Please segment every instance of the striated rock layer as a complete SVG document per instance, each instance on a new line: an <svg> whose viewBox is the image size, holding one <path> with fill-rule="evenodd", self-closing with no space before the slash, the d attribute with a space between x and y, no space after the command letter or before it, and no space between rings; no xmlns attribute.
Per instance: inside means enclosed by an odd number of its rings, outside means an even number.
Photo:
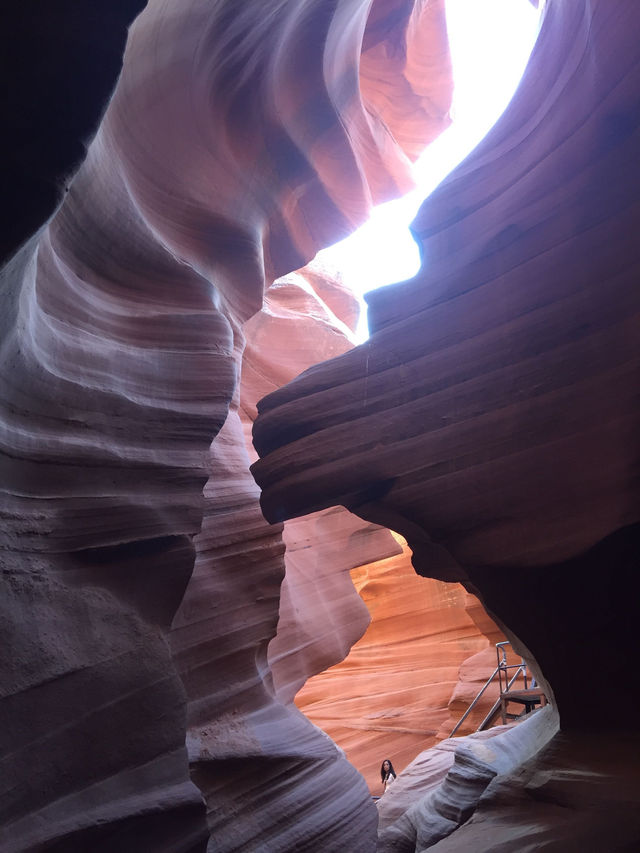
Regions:
<svg viewBox="0 0 640 853"><path fill-rule="evenodd" d="M268 656L276 695L285 704L292 703L296 693L309 677L344 659L352 645L361 637L369 623L369 614L354 586L348 571L373 560L397 553L401 550L389 532L365 522L340 507L284 523L283 539L285 544L285 574L280 593L278 629L269 646ZM276 281L265 293L265 306L244 325L247 342L243 356L241 394L241 417L247 429L248 453L256 459L249 437L258 400L268 392L292 379L301 368L350 349L359 311L357 300L342 284L339 273L314 262L303 269Z"/></svg>
<svg viewBox="0 0 640 853"><path fill-rule="evenodd" d="M495 649L486 646L504 637L476 600L460 586L418 577L412 568L408 549L396 545L389 534L338 507L284 523L285 577L281 588L278 628L267 652L277 698L287 705L296 697L296 705L343 749L353 765L362 772L372 793L380 793L379 767L382 753L391 755L398 771L438 737L446 737L495 665ZM265 307L243 326L248 341L243 354L240 418L252 422L259 397L292 378L303 366L351 348L349 329L340 324L342 315L355 327L354 297L342 288L337 271L318 268L317 263L276 281L265 294ZM497 682L461 732L473 731L496 699ZM379 556L396 551L398 555L378 562ZM489 653L475 663L479 649ZM193 589L199 601L204 594Z"/></svg>
<svg viewBox="0 0 640 853"><path fill-rule="evenodd" d="M567 613L596 611L598 625L616 618L618 632L628 639L632 615L613 590L624 581L633 589L639 507L637 476L639 292L636 286L640 247L634 237L640 176L637 156L640 131L634 110L640 85L640 66L632 35L638 15L627 3L611 13L605 3L549 3L537 47L517 96L489 136L424 205L413 227L429 262L415 280L370 294L373 336L365 345L308 372L262 402L253 437L263 458L254 466L267 516L274 520L338 503L406 534L419 572L475 585L495 615L511 626L534 654L553 685L565 722L585 721L585 711L575 688L608 653L593 643L588 654L576 654ZM614 717L604 694L586 713L591 722ZM601 565L615 566L615 572L597 571ZM636 690L626 678L623 692Z"/></svg>
<svg viewBox="0 0 640 853"><path fill-rule="evenodd" d="M352 316L352 302L327 272L313 267L276 281L266 293L264 308L243 326L248 339L242 361L242 381L228 417L211 448L211 475L205 491L203 528L194 541L197 555L193 575L172 626L171 639L174 658L188 695L187 740L193 778L206 797L212 850L260 849L268 838L271 849L291 850L322 845L340 849L346 837L360 850L375 846L375 811L360 777L329 739L321 736L293 704L293 696L309 675L343 659L369 623L368 613L350 580L349 569L367 559L399 550L389 533L338 508L285 524L270 526L261 515L258 490L251 477L244 435L259 395L320 357L351 348L349 330L333 313L319 293ZM237 819L239 809L246 813L242 822Z"/></svg>
<svg viewBox="0 0 640 853"><path fill-rule="evenodd" d="M484 683L495 667L495 648L488 648L489 640L478 628L467 612L468 595L461 586L417 576L411 564L411 555L406 545L400 555L360 567L352 572L355 584L371 615L371 623L366 633L352 648L347 659L309 680L296 696L297 706L344 749L349 760L363 773L373 795L381 795L380 766L385 757L390 758L396 771L400 771L438 738L447 737L481 685L473 685L474 693L463 707L450 705L458 687L461 665L486 650L491 655L481 671ZM475 727L465 727L464 731L473 731L495 700L495 690L481 705L474 717ZM494 636L499 633L494 624Z"/></svg>
<svg viewBox="0 0 640 853"><path fill-rule="evenodd" d="M3 850L170 851L272 849L368 849L375 843L375 813L363 782L329 742L294 710L275 700L266 652L276 628L278 586L284 571L279 533L260 518L237 413L243 323L261 307L265 282L302 264L364 220L371 205L405 189L418 135L425 142L446 125L450 83L442 3L378 2L355 0L245 3L151 0L130 30L120 79L81 167L51 218L2 271L0 551L2 555L3 619L1 785ZM420 60L407 45L425 26L432 36L428 57ZM432 83L415 88L417 65L434 62L442 71ZM398 93L412 101L408 110L387 107ZM368 71L361 90L357 71L361 58ZM189 779L185 733L187 744L197 788Z"/></svg>
<svg viewBox="0 0 640 853"><path fill-rule="evenodd" d="M557 717L551 708L535 714L516 727L499 727L451 741L446 741L418 756L378 803L380 819L378 853L411 853L436 847L439 841L451 837L455 846L458 842L457 829L467 823L496 779L499 783L543 750L557 730ZM483 839L476 839L476 843L467 847L453 846L457 850L497 849L490 833Z"/></svg>
<svg viewBox="0 0 640 853"><path fill-rule="evenodd" d="M519 91L495 129L423 206L413 226L426 262L416 279L370 294L372 337L368 343L307 373L261 402L253 437L262 459L254 467L267 517L274 521L337 504L406 535L420 574L461 582L478 593L490 612L546 679L563 726L563 774L578 766L588 777L590 761L581 732L636 729L636 720L618 710L638 705L638 681L627 676L635 661L640 539L640 500L638 476L640 306L638 225L640 189L640 65L636 37L640 15L637 5L548 1L540 37ZM627 850L640 792L637 770L626 763L624 787L593 787L606 832L606 797L612 806L609 830L630 802L624 828ZM542 849L566 850L565 839L545 830ZM538 817L542 825L556 806L543 796ZM454 832L442 850L470 849ZM616 689L588 689L596 674ZM566 818L565 830L580 823L580 809ZM512 840L499 849L524 849Z"/></svg>

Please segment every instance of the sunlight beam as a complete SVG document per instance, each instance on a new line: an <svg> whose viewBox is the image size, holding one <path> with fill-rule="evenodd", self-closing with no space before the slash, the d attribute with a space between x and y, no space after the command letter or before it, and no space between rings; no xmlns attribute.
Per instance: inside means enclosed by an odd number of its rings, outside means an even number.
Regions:
<svg viewBox="0 0 640 853"><path fill-rule="evenodd" d="M415 190L402 198L377 207L368 222L348 238L319 254L342 271L344 283L361 299L364 292L413 277L420 268L419 252L408 228L422 202L483 138L504 111L520 81L538 33L540 12L529 0L446 0L447 23L454 77L454 91L451 111L452 125L426 149L414 166ZM368 338L365 302L357 335L360 342Z"/></svg>

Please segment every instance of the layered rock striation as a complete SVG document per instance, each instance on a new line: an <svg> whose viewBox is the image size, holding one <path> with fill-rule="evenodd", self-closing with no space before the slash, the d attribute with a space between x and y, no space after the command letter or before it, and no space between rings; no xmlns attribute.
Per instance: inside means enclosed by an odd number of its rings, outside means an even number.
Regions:
<svg viewBox="0 0 640 853"><path fill-rule="evenodd" d="M368 625L369 616L349 577L349 570L364 561L399 550L390 533L337 508L281 525L268 525L260 513L259 492L250 475L245 439L258 398L303 366L351 347L349 329L330 309L321 294L354 321L353 300L327 272L314 267L278 280L265 293L265 306L244 325L247 344L242 355L242 379L226 421L211 448L211 476L204 491L205 507L202 530L194 541L197 556L193 575L172 626L171 644L178 671L187 691L187 743L193 778L206 797L210 844L216 850L260 849L263 844L283 850L324 846L339 850L346 838L363 850L375 846L376 814L363 782L338 749L297 710L292 697L309 676L343 659Z"/></svg>
<svg viewBox="0 0 640 853"><path fill-rule="evenodd" d="M289 699L297 682L326 659L274 650L274 681L268 659L278 620L278 585L286 573L279 533L259 516L238 414L243 324L261 308L265 286L362 222L370 206L408 187L410 158L445 125L451 85L442 4L353 0L249 3L151 0L129 33L121 78L78 172L65 181L110 86L132 2L107 38L113 47L98 96L47 172L47 186L5 241L12 250L43 215L53 215L2 269L0 329L2 629L2 848L7 850L136 851L374 849L376 816L363 782L329 742L298 715ZM518 95L493 132L423 208L414 225L426 262L417 279L370 297L374 335L369 344L309 372L262 403L255 432L265 513L272 522L341 505L407 536L418 572L473 588L549 680L564 732L524 766L472 764L487 784L436 843L443 850L479 848L489 834L507 852L527 844L563 852L592 840L630 851L638 842L634 722L618 710L634 708L638 537L638 196L638 12L634 4L548 0L541 37ZM432 812L420 808L407 841L421 844ZM595 671L617 691L589 689ZM295 651L299 624L284 621ZM51 192L51 175L66 189L61 199Z"/></svg>
<svg viewBox="0 0 640 853"><path fill-rule="evenodd" d="M461 846L457 830L467 825L491 787L497 781L504 784L504 778L520 769L544 750L556 731L553 711L549 707L541 713L532 715L516 728L499 726L488 731L479 732L454 740L447 740L418 756L378 803L379 817L379 839L377 849L380 853L411 853L415 850L438 849L438 842L449 839L453 850L497 849L491 828L486 836L475 837L467 847ZM524 822L516 838L519 843L530 834L530 829Z"/></svg>
<svg viewBox="0 0 640 853"><path fill-rule="evenodd" d="M495 667L496 653L468 613L468 595L461 586L418 576L411 564L411 553L405 544L400 554L359 567L352 572L353 580L372 618L365 635L354 644L346 659L307 681L295 698L297 706L341 746L349 759L363 774L373 795L381 795L380 767L384 758L390 758L396 771L401 771L421 752L449 734L482 685L472 681L473 695L464 703L459 701L459 681L468 658L474 674L480 671L483 684ZM465 726L463 732L474 731L495 700L496 689L482 701L473 717L474 726ZM472 661L484 651L490 653L484 667L473 667ZM494 624L491 639L502 639Z"/></svg>
<svg viewBox="0 0 640 853"><path fill-rule="evenodd" d="M285 704L290 704L308 677L322 671L345 658L354 642L360 639L369 623L369 614L354 586L349 571L373 560L399 553L400 548L388 532L362 520L341 508L335 508L286 522L284 526L285 574L280 593L278 629L269 646L269 663L277 696ZM265 293L265 306L244 325L247 343L243 354L240 415L246 430L248 453L255 460L256 456L250 441L250 433L259 399L296 376L300 369L351 349L359 312L358 302L342 283L338 272L315 261L301 270L276 281Z"/></svg>
<svg viewBox="0 0 640 853"><path fill-rule="evenodd" d="M594 642L588 654L576 654L566 614L598 612L599 625L615 618L626 639L632 615L598 565L614 565L617 579L636 587L631 568L637 549L638 498L637 485L638 290L635 285L640 254L636 242L639 130L635 108L640 72L632 35L636 14L629 5L610 13L606 4L550 3L526 75L509 109L485 140L424 204L413 227L427 263L416 279L369 294L372 336L366 344L304 375L262 401L253 436L262 458L254 467L266 515L273 520L340 503L407 536L418 572L478 587L490 610L513 629L534 654L553 686L566 723L586 719L575 687L607 653ZM613 716L604 696L586 712L593 722ZM629 698L636 688L624 680ZM534 626L544 619L544 632Z"/></svg>
<svg viewBox="0 0 640 853"><path fill-rule="evenodd" d="M619 757L637 724L618 709L637 707L638 686L627 674L634 661L640 527L637 464L640 305L637 284L640 250L636 237L640 183L638 100L640 73L635 35L640 20L634 5L549 1L537 45L516 96L492 132L421 208L413 227L426 261L416 279L369 295L372 336L368 343L305 374L261 402L253 439L262 458L254 467L266 516L274 521L340 503L368 520L389 526L406 536L419 574L461 582L475 592L546 683L562 721L562 777L578 768L588 778L591 756L584 749L586 730ZM640 799L637 771L629 763L618 769L626 784L594 786L584 798L599 839L612 831L627 802ZM565 818L562 835L554 836L552 813L577 797L560 782L542 794L536 819L541 850L565 850L568 828L580 824L580 809ZM634 807L624 817L620 838L639 840ZM470 834L454 832L441 849L468 849ZM524 830L502 836L501 850L519 850ZM500 818L489 809L479 839Z"/></svg>
<svg viewBox="0 0 640 853"><path fill-rule="evenodd" d="M34 216L53 215L2 270L1 488L4 661L2 671L2 849L158 851L315 848L372 849L376 818L364 784L327 739L275 698L266 650L278 622L278 587L284 571L279 533L259 516L237 411L244 322L261 308L265 283L301 265L363 220L372 205L408 187L416 134L433 135L446 125L450 80L441 1L414 10L412 2L378 3L371 18L369 2L216 3L150 1L129 32L120 79L78 172L64 181L106 96L103 83L76 131L67 132L45 180L65 185L55 203L49 182L8 237L7 248L24 239ZM433 61L441 66L440 79L417 92L400 56L429 19L433 28ZM115 56L119 56L124 18L103 31ZM407 114L383 106L398 91L412 99ZM84 42L76 11L60 9L61 29L73 19L80 29L72 44ZM364 53L373 57L361 87L357 69ZM376 81L374 54L389 60ZM91 74L82 75L85 94L92 89Z"/></svg>

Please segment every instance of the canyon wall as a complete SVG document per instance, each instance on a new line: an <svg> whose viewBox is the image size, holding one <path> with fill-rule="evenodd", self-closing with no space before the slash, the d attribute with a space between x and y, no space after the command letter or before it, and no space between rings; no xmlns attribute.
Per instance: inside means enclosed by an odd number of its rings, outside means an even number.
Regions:
<svg viewBox="0 0 640 853"><path fill-rule="evenodd" d="M39 20L37 4L17 11L2 31L33 47L32 74L17 74L13 102L24 105L50 98L53 113L77 83L77 126L44 123L61 157L45 158L46 142L30 149L19 132L3 136L19 167L8 169L17 202L4 250L26 241L2 271L2 492L3 661L2 668L2 850L126 851L373 849L377 818L364 783L332 744L276 693L290 688L272 681L267 646L276 633L280 583L285 573L280 527L263 522L238 412L244 323L262 307L264 287L364 221L371 207L410 186L410 158L448 124L451 81L442 4L354 0L253 3L151 0L130 29L120 77L94 138L88 141L115 77L127 22L142 4L128 3L101 28L111 6L98 3L87 21L62 1ZM103 37L109 60L94 87L88 49ZM46 20L61 39L40 58L31 35L40 32ZM49 73L46 58L61 53L71 62L62 78ZM7 111L34 134L28 109ZM428 38L428 50L416 54L411 40ZM50 218L31 239L28 233L48 214ZM84 164L70 174L85 148Z"/></svg>
<svg viewBox="0 0 640 853"><path fill-rule="evenodd" d="M395 769L401 769L430 744L447 736L496 665L495 649L489 644L505 638L477 601L459 585L418 577L412 567L409 549L383 529L366 523L342 508L338 507L284 522L285 574L281 589L277 634L269 643L268 656L276 697L286 705L293 702L344 750L348 759L364 776L372 794L380 793L380 753L393 755ZM294 378L301 369L351 350L359 311L357 300L342 284L339 271L322 265L317 259L301 270L277 280L266 292L264 308L243 325L246 338L242 367L240 416L248 436L261 398ZM497 697L497 681L459 733L474 731ZM246 447L251 458L257 458L249 439Z"/></svg>
<svg viewBox="0 0 640 853"><path fill-rule="evenodd" d="M640 66L635 35L640 21L635 3L547 2L541 34L518 92L503 117L480 145L425 202L412 227L426 261L416 279L369 294L372 338L360 347L304 374L260 403L253 439L262 458L254 467L266 516L274 521L337 504L406 536L419 574L461 583L475 592L541 676L560 715L562 734L531 769L525 798L543 784L535 818L536 849L565 850L571 826L582 840L581 815L586 815L593 849L631 849L640 837L636 814L640 791L637 768L621 758L638 740L636 720L618 709L637 707L638 681L627 676L634 664L640 518L638 484L640 293L637 287L640 249L636 236L639 218ZM468 829L441 842L443 851L473 849L491 830L498 850L519 850L527 829L498 822L499 804L508 807L508 786L481 808ZM564 815L562 831L554 835L554 810L579 800L578 786L584 791L584 810ZM611 848L613 829L625 840ZM587 784L591 765L599 784Z"/></svg>
<svg viewBox="0 0 640 853"><path fill-rule="evenodd" d="M277 633L268 646L268 660L276 696L285 706L293 702L344 750L348 759L364 776L372 794L380 793L380 753L390 754L398 771L435 740L446 737L496 665L495 649L488 646L504 637L476 600L459 585L419 577L412 568L410 550L382 528L366 523L342 508L336 507L284 523L285 574L281 589ZM247 342L243 353L240 416L249 433L260 398L294 378L301 369L352 349L359 308L356 298L341 284L339 271L321 266L317 260L296 273L277 280L265 293L265 306L243 326ZM496 699L497 681L460 732L474 731ZM249 442L246 450L255 460L255 452ZM195 594L202 603L202 588Z"/></svg>
<svg viewBox="0 0 640 853"><path fill-rule="evenodd" d="M627 3L612 13L604 3L548 3L541 35L522 83L509 109L484 141L424 204L412 228L429 262L414 280L369 294L372 336L364 345L305 374L261 402L253 439L262 458L254 467L266 516L274 520L341 503L364 517L386 524L407 537L418 572L479 588L491 611L511 627L534 654L552 685L566 723L615 717L604 695L585 710L575 687L588 681L594 662L612 674L625 665L611 660L605 643L593 643L589 655L578 654L570 640L567 612L598 613L598 625L615 618L626 640L633 615L613 591L613 576L635 588L633 566L640 503L637 490L638 267L640 249L635 238L638 188L636 101L640 74L632 31L636 16ZM616 568L604 576L593 570L600 562ZM625 695L635 695L633 682L623 678ZM543 605L535 591L549 590ZM544 639L534 626L544 619Z"/></svg>
<svg viewBox="0 0 640 853"><path fill-rule="evenodd" d="M309 679L296 696L296 705L341 746L349 759L364 776L373 795L381 795L380 768L383 758L391 758L395 771L400 772L421 752L449 735L458 721L496 666L495 642L504 638L487 616L480 630L469 614L469 600L482 607L461 586L418 576L411 564L411 554L405 543L400 554L355 568L350 574L371 615L371 623L364 636L354 644L346 660ZM459 733L474 731L496 699L497 683L485 695Z"/></svg>
<svg viewBox="0 0 640 853"><path fill-rule="evenodd" d="M265 524L249 474L238 382L246 323L262 306L265 287L353 229L371 207L410 186L410 158L447 124L451 85L442 2L311 0L254 3L151 0L130 30L120 78L94 139L88 139L116 73L126 23L142 4L127 3L87 40L74 8L62 2L38 24L38 5L25 4L23 26L2 28L15 42L8 61L31 55L34 75L16 74L13 104L70 98L29 36L47 21L69 40L54 39L53 55L72 55L96 42L110 44L100 87L82 64L66 72L88 98L75 129L64 122L60 151L16 197L33 199L10 214L5 249L12 252L47 215L51 217L2 269L0 326L2 638L2 848L8 850L95 851L374 850L377 818L364 783L334 746L299 714L289 699L299 680L328 661L277 647L278 588L286 570L278 523L344 506L371 524L390 526L408 538L417 572L473 589L546 680L563 728L548 744L552 712L534 716L537 735L457 752L451 769L397 837L412 851L428 837L435 851L480 849L488 834L496 850L636 849L639 840L636 720L619 709L634 709L639 501L637 472L639 112L638 12L633 2L548 0L541 37L518 94L495 129L423 207L414 225L426 263L416 279L370 296L373 336L370 342L306 373L261 403L255 433ZM41 156L17 133L5 133L12 188ZM468 778L475 795L451 802ZM281 623L294 639L300 619ZM91 5L109 17L112 4Z"/></svg>

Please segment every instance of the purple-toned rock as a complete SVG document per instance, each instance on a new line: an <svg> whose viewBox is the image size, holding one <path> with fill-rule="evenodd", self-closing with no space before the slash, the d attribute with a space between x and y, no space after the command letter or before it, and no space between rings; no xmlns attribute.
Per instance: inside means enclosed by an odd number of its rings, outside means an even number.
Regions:
<svg viewBox="0 0 640 853"><path fill-rule="evenodd" d="M258 3L151 0L130 29L120 78L80 169L64 183L65 195L51 217L2 272L0 549L4 584L2 691L2 848L8 850L52 849L105 851L118 850L187 853L210 850L262 849L287 850L336 845L356 851L375 844L375 812L364 783L327 738L273 696L266 648L276 629L283 564L279 535L260 515L237 414L243 324L262 307L264 289L278 276L300 267L365 219L371 206L408 188L414 147L401 131L406 115L381 114L375 80L361 90L358 73L362 52L402 49L423 17L403 0L380 6L368 24L371 3L268 0ZM384 68L384 86L413 93L411 111L432 134L446 125L450 80L445 72L437 105L430 91L413 91L412 73L396 62ZM443 18L429 11L436 43L447 46ZM190 782L185 736L196 784Z"/></svg>
<svg viewBox="0 0 640 853"><path fill-rule="evenodd" d="M637 239L640 189L640 68L636 41L640 12L636 5L548 1L537 45L516 95L495 128L424 204L412 226L425 262L415 279L369 294L372 338L360 347L307 372L260 402L253 438L261 459L254 467L266 516L275 522L337 504L406 536L419 574L461 583L477 595L544 684L560 717L562 732L545 751L518 808L540 788L539 820L532 832L521 812L503 834L501 808L486 808L473 830L469 823L433 849L487 849L488 838L503 850L524 849L526 836L537 849L560 851L585 847L590 830L578 828L585 813L598 850L615 838L626 789L629 797L618 849L632 849L640 837L635 820L640 799L636 763L621 745L637 743L637 719L620 710L638 707L638 680L629 676L636 664L640 497L638 459L640 360L640 244ZM415 851L435 843L416 825ZM559 825L550 813L566 799L569 807ZM616 757L609 765L598 752L600 738ZM585 810L574 808L579 788L585 792ZM546 767L557 782L545 787ZM594 688L594 672L607 686ZM589 773L603 782L588 785ZM580 844L567 841L574 829ZM554 749L563 754L555 766Z"/></svg>

